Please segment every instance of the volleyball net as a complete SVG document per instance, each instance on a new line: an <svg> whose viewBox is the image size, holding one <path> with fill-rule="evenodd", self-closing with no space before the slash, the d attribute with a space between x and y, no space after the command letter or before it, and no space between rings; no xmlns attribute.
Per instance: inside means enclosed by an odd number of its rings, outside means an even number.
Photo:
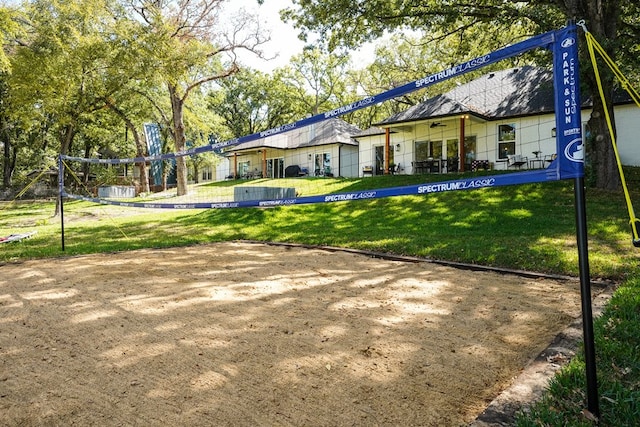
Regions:
<svg viewBox="0 0 640 427"><path fill-rule="evenodd" d="M295 122L231 140L190 147L182 152L165 153L158 125L145 125L145 134L150 156L135 158L91 158L63 155L59 158L59 192L61 197L98 203L141 208L198 209L277 206L370 199L552 181L583 176L584 147L582 138L576 27L571 25L562 29L545 33L443 70L395 88ZM370 129L360 129L343 119L368 108L374 108L416 91L423 91L425 101L382 120ZM514 67L515 59L539 48L552 56L552 67L544 68L529 65ZM189 172L188 187L180 196L174 185L175 161L185 157ZM140 178L149 175L149 191L141 192Z"/></svg>

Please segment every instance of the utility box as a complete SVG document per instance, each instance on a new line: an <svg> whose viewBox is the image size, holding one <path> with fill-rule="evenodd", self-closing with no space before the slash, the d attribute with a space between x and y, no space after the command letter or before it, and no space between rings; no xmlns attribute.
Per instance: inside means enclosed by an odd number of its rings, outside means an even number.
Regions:
<svg viewBox="0 0 640 427"><path fill-rule="evenodd" d="M111 186L102 186L98 187L98 198L110 198L114 199L121 198L136 198L136 193L135 186L124 186L115 185Z"/></svg>
<svg viewBox="0 0 640 427"><path fill-rule="evenodd" d="M274 200L277 199L282 199L295 198L296 193L295 188L275 187L252 187L234 187L234 201Z"/></svg>

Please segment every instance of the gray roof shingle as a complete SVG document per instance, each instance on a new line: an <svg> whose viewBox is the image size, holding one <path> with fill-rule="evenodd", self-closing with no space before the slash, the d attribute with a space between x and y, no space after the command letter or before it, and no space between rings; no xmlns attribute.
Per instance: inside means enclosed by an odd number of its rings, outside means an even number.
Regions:
<svg viewBox="0 0 640 427"><path fill-rule="evenodd" d="M386 119L378 124L388 124L434 118L460 114L472 114L487 120L552 112L554 108L554 94L552 72L541 67L525 66L490 73L482 76L470 82L459 86L443 94L435 96L402 112L396 114Z"/></svg>
<svg viewBox="0 0 640 427"><path fill-rule="evenodd" d="M291 149L332 144L337 143L351 145L358 145L358 142L351 138L362 131L359 128L344 121L338 118L332 118L318 123L294 129L278 134L269 136L235 146L225 150L229 152L265 147L270 148Z"/></svg>

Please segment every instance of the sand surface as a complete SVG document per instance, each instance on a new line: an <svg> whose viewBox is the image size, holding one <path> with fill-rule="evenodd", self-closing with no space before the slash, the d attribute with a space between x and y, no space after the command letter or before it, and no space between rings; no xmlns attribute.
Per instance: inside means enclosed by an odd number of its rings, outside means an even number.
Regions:
<svg viewBox="0 0 640 427"><path fill-rule="evenodd" d="M0 425L203 426L452 426L470 423L564 327L581 314L578 284L456 269L425 262L388 261L352 253L238 242L168 249L39 260L0 266Z"/></svg>

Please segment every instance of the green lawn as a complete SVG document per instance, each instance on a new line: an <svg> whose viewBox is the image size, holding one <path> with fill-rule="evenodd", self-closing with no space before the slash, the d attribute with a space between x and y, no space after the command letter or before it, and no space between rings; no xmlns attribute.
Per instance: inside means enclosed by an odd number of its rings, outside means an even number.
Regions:
<svg viewBox="0 0 640 427"><path fill-rule="evenodd" d="M64 207L65 252L61 248L61 220L54 216L55 201L6 203L0 206L0 236L29 231L38 233L29 239L0 246L0 261L9 262L44 257L188 245L242 239L337 246L475 264L574 276L578 275L573 187L572 181L416 196L406 196L372 200L282 207L208 210L148 210L66 201ZM587 206L591 278L613 281L621 286L596 329L599 373L603 378L601 406L604 415L601 425L635 425L640 416L638 408L640 384L640 330L637 326L640 309L638 263L640 259L640 249L633 247L623 194L587 189ZM582 359L578 356L553 383L550 394L530 416L519 421L523 425L583 425L584 387ZM323 186L305 189L305 194L347 191L424 182L431 177L390 176L361 179L310 179ZM638 201L638 190L632 190L633 199ZM298 188L307 181L296 180Z"/></svg>

